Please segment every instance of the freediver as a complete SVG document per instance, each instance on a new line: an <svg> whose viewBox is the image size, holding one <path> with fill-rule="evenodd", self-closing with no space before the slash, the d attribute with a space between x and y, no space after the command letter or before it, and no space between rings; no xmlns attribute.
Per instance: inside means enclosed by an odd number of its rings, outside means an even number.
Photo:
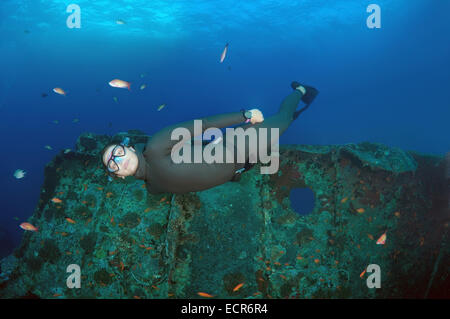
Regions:
<svg viewBox="0 0 450 319"><path fill-rule="evenodd" d="M238 181L242 173L255 165L254 161L249 161L248 143L245 143L245 163L240 161L217 163L174 163L171 157L171 149L179 142L170 139L172 131L177 128L186 128L194 137L194 119L166 127L151 136L142 151L136 144L136 149L128 143L127 138L121 143L112 143L107 145L100 154L106 171L110 178L124 178L128 176L133 176L138 179L145 181L148 192L154 194L165 192L179 194L204 190L223 184L229 181ZM244 130L250 127L255 128L259 137L259 128L266 128L268 132L272 128L278 128L280 136L300 114L308 108L318 94L318 89L293 81L291 85L293 92L285 98L276 114L264 120L262 113L257 109L216 115L200 119L202 123L202 133L209 128L224 128L239 124ZM239 152L236 148L232 150L228 149L226 144L222 142L223 153L232 152L235 159ZM306 105L299 110L295 111L302 100ZM271 149L270 143L266 151Z"/></svg>

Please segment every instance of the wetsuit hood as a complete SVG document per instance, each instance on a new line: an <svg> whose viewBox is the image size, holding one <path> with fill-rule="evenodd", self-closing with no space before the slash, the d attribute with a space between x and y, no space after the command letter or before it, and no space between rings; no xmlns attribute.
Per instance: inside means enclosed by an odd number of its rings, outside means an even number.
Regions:
<svg viewBox="0 0 450 319"><path fill-rule="evenodd" d="M143 154L140 150L136 149L136 154L138 158L138 167L135 174L134 173L134 177L138 179L145 180L147 175L148 164Z"/></svg>

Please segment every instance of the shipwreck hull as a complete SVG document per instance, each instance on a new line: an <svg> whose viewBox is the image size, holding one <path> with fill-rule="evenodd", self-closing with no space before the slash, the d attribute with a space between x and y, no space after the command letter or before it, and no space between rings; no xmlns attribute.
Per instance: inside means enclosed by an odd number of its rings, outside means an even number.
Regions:
<svg viewBox="0 0 450 319"><path fill-rule="evenodd" d="M239 182L230 182L210 190L180 195L168 194L148 195L142 181L132 178L108 183L98 153L110 141L110 137L85 134L78 139L76 151L58 154L45 168L45 178L39 202L29 222L39 227L39 232L25 232L20 246L12 254L1 261L0 298L13 298L31 296L42 298L200 298L198 291L219 298L448 298L449 284L449 250L448 239L449 207L445 158L410 152L373 143L322 146L286 145L280 147L280 170L274 175L261 175L258 165L244 174ZM294 188L310 188L315 196L314 210L307 216L292 210L290 195ZM81 289L71 289L66 286L68 274L65 269L71 264L78 264L81 270ZM366 281L370 273L361 274L369 264L380 265L381 288L368 288ZM145 143L147 136L136 131L126 133L133 143ZM385 231L387 237L385 245L377 245L376 241ZM63 200L59 205L50 201L55 196ZM120 134L112 139L120 141L124 137ZM67 222L66 217L73 219L75 224ZM233 289L243 282L241 289Z"/></svg>

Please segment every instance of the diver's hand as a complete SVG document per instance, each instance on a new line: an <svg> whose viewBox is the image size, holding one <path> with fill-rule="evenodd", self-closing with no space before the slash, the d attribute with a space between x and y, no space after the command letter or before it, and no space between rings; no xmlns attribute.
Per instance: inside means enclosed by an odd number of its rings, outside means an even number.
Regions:
<svg viewBox="0 0 450 319"><path fill-rule="evenodd" d="M250 109L252 110L248 110L252 113L251 119L250 117L250 122L253 124L259 123L264 121L264 119L263 115L261 111L257 109Z"/></svg>

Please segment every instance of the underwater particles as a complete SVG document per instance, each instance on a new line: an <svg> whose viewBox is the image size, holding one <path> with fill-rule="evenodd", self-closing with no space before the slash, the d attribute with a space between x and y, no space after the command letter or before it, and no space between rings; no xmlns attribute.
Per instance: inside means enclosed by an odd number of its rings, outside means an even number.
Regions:
<svg viewBox="0 0 450 319"><path fill-rule="evenodd" d="M221 55L220 59L220 63L223 63L224 59L225 60L228 48L228 45L230 44L227 43L224 48Z"/></svg>
<svg viewBox="0 0 450 319"><path fill-rule="evenodd" d="M17 179L21 179L25 177L26 171L25 171L21 169L17 169L14 173L13 176Z"/></svg>
<svg viewBox="0 0 450 319"><path fill-rule="evenodd" d="M38 228L27 222L23 222L25 223L22 223L18 226L24 230L37 232L38 230Z"/></svg>
<svg viewBox="0 0 450 319"><path fill-rule="evenodd" d="M124 25L127 23L123 20L119 19L117 21L116 19L116 24L120 25Z"/></svg>
<svg viewBox="0 0 450 319"><path fill-rule="evenodd" d="M159 111L165 107L167 105L165 104L161 104L157 109L157 111Z"/></svg>
<svg viewBox="0 0 450 319"><path fill-rule="evenodd" d="M60 95L62 95L66 96L66 92L61 88L57 87L58 88L54 88L53 91L54 92Z"/></svg>
<svg viewBox="0 0 450 319"><path fill-rule="evenodd" d="M131 83L118 79L113 79L113 80L109 82L109 84L111 87L120 88L128 88L128 90L131 90L130 85L131 87Z"/></svg>

